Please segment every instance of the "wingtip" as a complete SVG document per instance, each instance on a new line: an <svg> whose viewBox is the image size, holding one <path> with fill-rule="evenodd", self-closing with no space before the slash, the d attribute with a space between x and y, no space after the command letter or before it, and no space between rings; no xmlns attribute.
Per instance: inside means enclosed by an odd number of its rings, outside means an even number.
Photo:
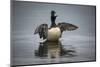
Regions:
<svg viewBox="0 0 100 67"><path fill-rule="evenodd" d="M80 27L76 26L76 30L77 29Z"/></svg>
<svg viewBox="0 0 100 67"><path fill-rule="evenodd" d="M35 31L34 34L37 34Z"/></svg>

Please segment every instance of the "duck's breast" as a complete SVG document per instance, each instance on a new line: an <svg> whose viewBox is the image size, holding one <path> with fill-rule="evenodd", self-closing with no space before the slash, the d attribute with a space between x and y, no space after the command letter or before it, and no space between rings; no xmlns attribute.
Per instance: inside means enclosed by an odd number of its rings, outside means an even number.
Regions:
<svg viewBox="0 0 100 67"><path fill-rule="evenodd" d="M55 41L59 39L61 34L61 31L59 27L53 27L55 28L48 29L48 35L47 39L50 41Z"/></svg>

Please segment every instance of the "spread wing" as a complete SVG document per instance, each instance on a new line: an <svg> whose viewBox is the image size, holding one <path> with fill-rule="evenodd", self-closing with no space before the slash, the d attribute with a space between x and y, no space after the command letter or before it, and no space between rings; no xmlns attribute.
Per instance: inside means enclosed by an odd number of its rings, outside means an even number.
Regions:
<svg viewBox="0 0 100 67"><path fill-rule="evenodd" d="M79 28L75 25L69 23L61 22L63 23L58 23L59 28L60 26L61 32L68 30L67 31L77 30L75 29Z"/></svg>
<svg viewBox="0 0 100 67"><path fill-rule="evenodd" d="M36 28L34 34L39 34L40 38L46 39L47 38L48 26L47 24L42 24Z"/></svg>

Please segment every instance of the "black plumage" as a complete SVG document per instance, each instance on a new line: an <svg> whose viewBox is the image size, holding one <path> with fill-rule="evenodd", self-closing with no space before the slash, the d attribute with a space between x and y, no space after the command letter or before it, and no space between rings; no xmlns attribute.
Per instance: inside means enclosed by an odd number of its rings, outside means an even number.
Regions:
<svg viewBox="0 0 100 67"><path fill-rule="evenodd" d="M39 33L40 38L46 39L47 37L48 25L46 24L41 24L41 25L37 27L34 33L35 34Z"/></svg>

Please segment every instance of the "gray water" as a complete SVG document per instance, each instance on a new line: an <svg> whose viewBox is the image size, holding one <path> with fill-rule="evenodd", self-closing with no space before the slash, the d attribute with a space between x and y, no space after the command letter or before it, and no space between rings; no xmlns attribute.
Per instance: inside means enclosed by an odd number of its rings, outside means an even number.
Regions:
<svg viewBox="0 0 100 67"><path fill-rule="evenodd" d="M95 6L87 6L69 5L49 4L37 3L24 2L20 2L16 1L13 5L12 17L11 30L11 61L12 65L22 65L37 64L54 63L71 62L88 61L93 61L97 60L95 58L95 37ZM43 41L39 38L38 34L36 35L34 35L34 31L37 26L43 23L45 23L49 25L50 27L50 12L51 10L55 10L58 16L56 23L61 22L66 22L74 24L79 27L77 30L71 31L65 31L62 35L62 36L59 40L59 42L40 42Z"/></svg>
<svg viewBox="0 0 100 67"><path fill-rule="evenodd" d="M89 38L91 37L85 37L88 39L84 40L82 38L82 37L75 38L77 37L75 36L74 35L71 39L71 37L66 35L63 37L62 38L60 41L61 42L60 47L58 43L53 43L51 42L44 44L40 44L39 39L40 38L36 37L37 35L30 36L26 35L21 35L23 36L16 37L14 41L14 39L11 41L13 41L12 45L13 43L12 48L12 64L15 65L21 65L34 64L38 64L53 63L68 62L86 61L94 61L95 59L95 41L91 39ZM54 57L53 59L52 57L52 52ZM37 53L40 51L40 52L38 55ZM65 54L60 54L61 52ZM40 46L42 45L42 49ZM72 40L67 40L70 39ZM63 49L62 51L60 50ZM43 47L44 45L44 49ZM77 40L78 39L80 40Z"/></svg>

